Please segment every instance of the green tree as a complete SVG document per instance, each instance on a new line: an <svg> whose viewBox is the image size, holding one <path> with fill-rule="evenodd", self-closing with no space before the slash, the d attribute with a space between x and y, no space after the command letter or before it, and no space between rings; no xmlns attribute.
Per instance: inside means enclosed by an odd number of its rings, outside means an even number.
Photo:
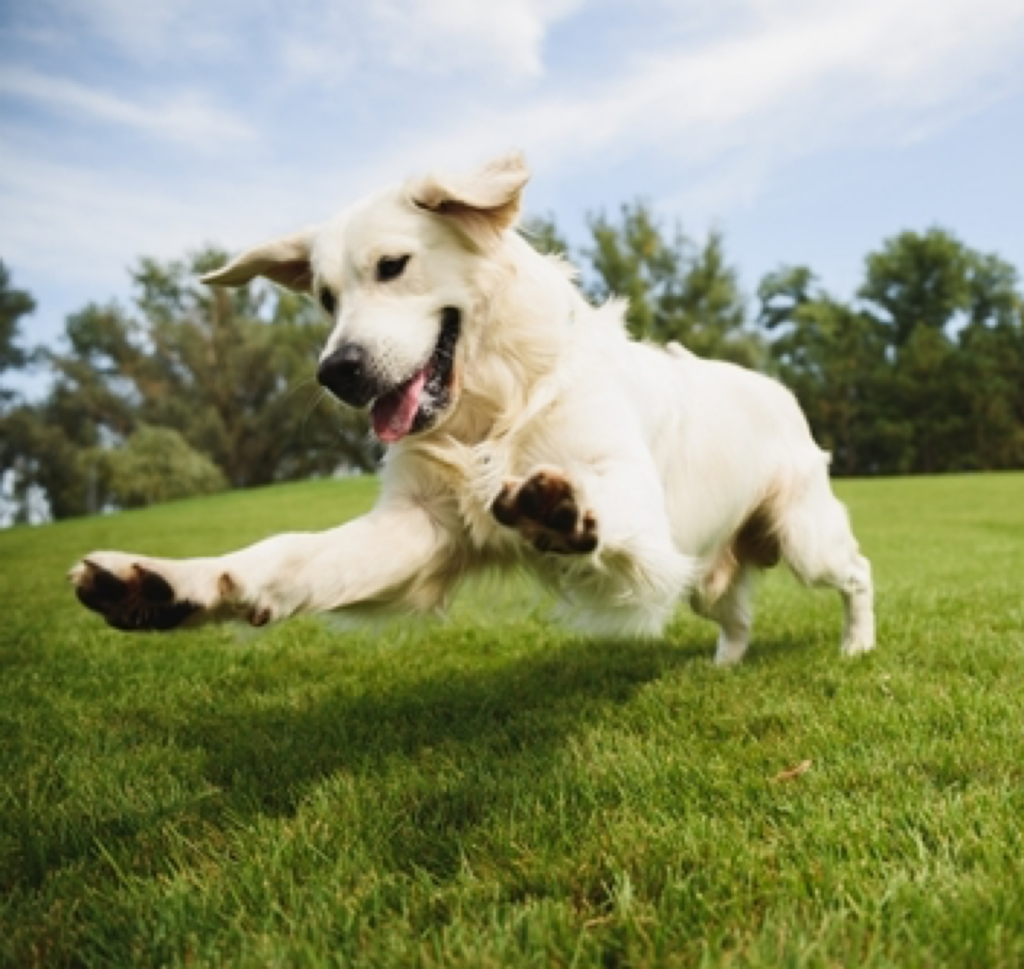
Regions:
<svg viewBox="0 0 1024 969"><path fill-rule="evenodd" d="M618 223L602 214L589 218L592 245L581 252L589 266L584 285L590 296L599 302L616 295L627 299L630 331L639 339L660 343L676 340L699 354L756 366L762 359L763 348L757 334L747 328L745 303L735 270L726 263L722 234L712 231L702 246L692 242L677 225L669 237L646 203L636 202L622 206Z"/></svg>
<svg viewBox="0 0 1024 969"><path fill-rule="evenodd" d="M869 303L880 323L890 329L890 342L897 348L904 346L918 327L923 326L939 333L945 332L953 318L966 311L970 302L972 254L950 234L940 229L932 229L922 234L908 231L885 241L880 251L868 254L865 261L865 279L858 291L859 298Z"/></svg>
<svg viewBox="0 0 1024 969"><path fill-rule="evenodd" d="M314 381L317 354L327 336L327 325L310 300L263 283L232 292L200 286L194 277L225 260L223 253L208 249L182 261L141 260L132 274L135 292L133 308L90 306L67 320L67 351L50 357L61 378L47 405L51 417L82 447L124 440L141 425L175 428L192 449L209 456L235 488L331 471L341 463L364 469L372 464L364 430L352 415L330 406L316 407L322 396Z"/></svg>
<svg viewBox="0 0 1024 969"><path fill-rule="evenodd" d="M785 268L764 278L760 288L760 323L772 334L771 353L782 379L797 391L819 440L835 454L835 468L842 473L899 473L1019 467L1024 463L1024 337L1017 270L996 256L971 249L947 232L933 228L925 233L904 232L884 242L880 250L865 257L865 278L854 304L845 304L824 293L807 267Z"/></svg>
<svg viewBox="0 0 1024 969"><path fill-rule="evenodd" d="M8 416L10 451L17 453L19 494L27 496L33 487L44 489L55 517L90 513L112 504L123 506L207 491L224 483L240 488L329 472L342 465L363 470L376 461L359 418L324 397L314 378L318 353L327 335L327 324L310 300L263 283L232 292L200 286L195 277L225 260L225 254L208 248L183 260L164 262L143 258L132 272L134 295L131 305L91 305L67 318L63 348L45 354L56 380L43 402ZM136 472L145 479L131 486L129 479Z"/></svg>
<svg viewBox="0 0 1024 969"><path fill-rule="evenodd" d="M874 318L836 300L823 290L809 267L783 267L763 279L758 292L760 303L759 323L774 336L769 348L778 376L800 399L819 444L832 453L834 470L841 474L867 473L889 467L904 447L907 429L880 408L879 403L884 398L887 364L885 334Z"/></svg>
<svg viewBox="0 0 1024 969"><path fill-rule="evenodd" d="M1012 469L1024 467L1024 310L1018 297L1017 306L985 322L973 321L961 330L958 336L959 365L956 370L956 395L965 407L962 439L957 442L958 468L964 470L993 469Z"/></svg>
<svg viewBox="0 0 1024 969"><path fill-rule="evenodd" d="M22 318L35 311L35 301L28 292L13 288L8 268L0 260L0 380L7 371L23 369L31 362L34 355L21 344L20 326ZM11 399L13 393L0 385L0 402Z"/></svg>
<svg viewBox="0 0 1024 969"><path fill-rule="evenodd" d="M520 232L533 247L539 252L546 255L557 255L568 256L570 252L570 247L558 226L555 217L550 213L542 216L538 215L528 217L520 228Z"/></svg>
<svg viewBox="0 0 1024 969"><path fill-rule="evenodd" d="M47 512L55 518L64 518L100 509L100 499L94 486L95 474L92 457L93 449L81 447L71 439L62 427L48 421L45 406L22 403L3 416L3 426L0 430L0 447L3 453L5 487L3 517L8 522L27 523Z"/></svg>
<svg viewBox="0 0 1024 969"><path fill-rule="evenodd" d="M107 490L119 507L132 508L197 495L210 494L227 489L228 483L223 473L209 458L193 449L179 432L174 429L141 424L121 448L99 451L96 455L104 476Z"/></svg>
<svg viewBox="0 0 1024 969"><path fill-rule="evenodd" d="M703 356L734 361L749 366L758 366L764 362L764 348L756 334L746 327L746 308L736 270L726 263L723 235L713 230L703 244L693 252L685 270L682 287L666 301L666 309L680 335L681 342Z"/></svg>
<svg viewBox="0 0 1024 969"><path fill-rule="evenodd" d="M35 301L29 293L14 287L7 267L0 260L0 522L26 522L32 517L34 495L37 490L31 471L33 442L38 434L37 418L30 406L23 402L11 388L2 385L6 373L23 370L34 362L36 354L24 346L21 339L21 321L35 310Z"/></svg>
<svg viewBox="0 0 1024 969"><path fill-rule="evenodd" d="M867 255L865 279L857 294L889 336L892 397L886 404L910 429L910 442L898 469L916 472L1019 466L1018 447L1021 414L1019 389L1024 380L1019 352L1020 308L1019 276L1015 268L997 256L972 250L947 230L932 228L923 233L904 232L886 241L880 251Z"/></svg>

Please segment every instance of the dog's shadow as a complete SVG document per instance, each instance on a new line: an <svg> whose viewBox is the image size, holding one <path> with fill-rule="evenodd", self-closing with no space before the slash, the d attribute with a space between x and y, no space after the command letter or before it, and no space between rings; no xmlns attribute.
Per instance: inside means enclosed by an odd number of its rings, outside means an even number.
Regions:
<svg viewBox="0 0 1024 969"><path fill-rule="evenodd" d="M346 686L326 690L311 704L283 700L271 706L216 707L197 714L187 729L188 740L206 750L208 776L215 784L243 785L268 813L290 812L309 786L339 769L370 772L396 755L407 757L440 747L456 754L500 755L524 748L551 747L607 706L626 703L641 687L689 664L709 661L708 649L659 643L621 643L569 641L541 654L531 653L507 663L424 674L355 691Z"/></svg>
<svg viewBox="0 0 1024 969"><path fill-rule="evenodd" d="M214 706L191 714L177 741L204 752L206 780L218 790L234 817L292 815L318 787L343 774L372 789L388 771L401 779L407 771L412 788L407 799L415 817L395 844L393 858L422 867L447 869L455 859L457 835L481 822L513 789L544 784L543 776L568 739L607 715L608 708L627 704L641 688L691 665L710 662L707 648L655 642L609 643L568 640L542 653L531 652L500 663L400 677L355 690L350 684L318 691L318 698L306 704L283 699L270 705ZM435 762L445 778L441 783L424 782Z"/></svg>
<svg viewBox="0 0 1024 969"><path fill-rule="evenodd" d="M341 778L363 792L363 801L381 792L407 806L410 816L390 840L388 864L403 871L415 867L443 877L455 873L464 836L524 794L542 801L565 748L592 725L608 723L610 711L627 708L643 688L676 676L693 676L698 691L711 671L708 643L687 638L687 642L600 642L570 639L491 662L462 665L451 655L435 669L423 664L407 675L345 678L324 685L331 665L316 661L298 675L294 691L269 690L259 696L259 685L223 689L154 728L170 746L200 755L202 789L173 804L81 819L82 829L47 841L26 864L22 877L37 885L55 868L96 853L98 844L131 843L171 817L201 817L207 830L296 815L308 799ZM774 642L753 658L756 663L790 644ZM444 782L430 778L435 764ZM302 676L318 688L302 688Z"/></svg>
<svg viewBox="0 0 1024 969"><path fill-rule="evenodd" d="M205 752L207 779L217 787L241 793L257 810L270 815L291 813L314 785L340 770L373 777L396 757L414 759L421 753L442 750L454 761L492 758L506 769L520 752L550 753L572 735L605 715L609 707L625 706L640 689L687 668L711 668L713 649L705 642L634 641L622 642L568 639L540 652L531 652L503 662L441 669L354 686L349 682L319 691L307 702L284 696L269 703L218 704L194 710L177 741ZM758 666L788 654L813 648L805 638L783 636L755 645L743 665Z"/></svg>

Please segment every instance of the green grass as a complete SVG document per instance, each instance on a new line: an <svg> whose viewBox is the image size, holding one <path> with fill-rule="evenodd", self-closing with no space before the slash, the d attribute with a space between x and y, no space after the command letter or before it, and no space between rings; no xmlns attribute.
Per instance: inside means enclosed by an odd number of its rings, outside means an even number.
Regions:
<svg viewBox="0 0 1024 969"><path fill-rule="evenodd" d="M220 497L0 535L0 965L507 966L531 965L1012 966L1024 964L1024 474L841 483L879 587L880 648L862 661L839 660L839 602L775 574L760 589L756 645L742 668L723 672L710 665L714 628L682 612L663 642L589 643L545 623L545 602L525 586L469 591L447 623L406 623L353 632L310 619L255 632L235 627L166 635L118 635L76 605L62 575L78 554L101 546L172 555L217 552L282 529L325 527L370 505L374 482L316 483ZM787 781L777 775L807 759L811 769Z"/></svg>

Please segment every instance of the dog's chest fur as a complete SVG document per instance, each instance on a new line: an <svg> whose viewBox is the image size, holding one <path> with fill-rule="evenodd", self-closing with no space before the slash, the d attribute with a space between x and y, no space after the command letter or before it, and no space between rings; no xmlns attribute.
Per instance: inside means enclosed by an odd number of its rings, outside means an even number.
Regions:
<svg viewBox="0 0 1024 969"><path fill-rule="evenodd" d="M508 480L522 476L527 469L521 466L526 460L521 448L513 445L511 438L486 440L474 445L465 445L449 439L442 444L418 444L396 470L403 476L412 476L421 486L430 483L426 490L440 516L446 519L450 530L466 537L468 546L479 550L506 551L517 545L515 533L499 525L492 512L494 501Z"/></svg>

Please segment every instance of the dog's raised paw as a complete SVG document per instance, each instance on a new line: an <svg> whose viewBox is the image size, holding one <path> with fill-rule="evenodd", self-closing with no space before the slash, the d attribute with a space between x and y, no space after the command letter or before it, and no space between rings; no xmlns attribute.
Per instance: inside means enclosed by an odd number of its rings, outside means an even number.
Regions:
<svg viewBox="0 0 1024 969"><path fill-rule="evenodd" d="M532 472L525 480L506 482L492 506L492 513L497 521L507 527L515 529L539 551L556 554L584 554L594 551L598 545L597 520L592 512L581 509L572 484L562 472L552 469L543 469Z"/></svg>
<svg viewBox="0 0 1024 969"><path fill-rule="evenodd" d="M121 568L91 557L79 562L68 574L79 601L89 609L100 614L110 626L120 630L167 630L175 628L200 609L200 605L186 600L178 600L172 585L160 574L136 562Z"/></svg>

